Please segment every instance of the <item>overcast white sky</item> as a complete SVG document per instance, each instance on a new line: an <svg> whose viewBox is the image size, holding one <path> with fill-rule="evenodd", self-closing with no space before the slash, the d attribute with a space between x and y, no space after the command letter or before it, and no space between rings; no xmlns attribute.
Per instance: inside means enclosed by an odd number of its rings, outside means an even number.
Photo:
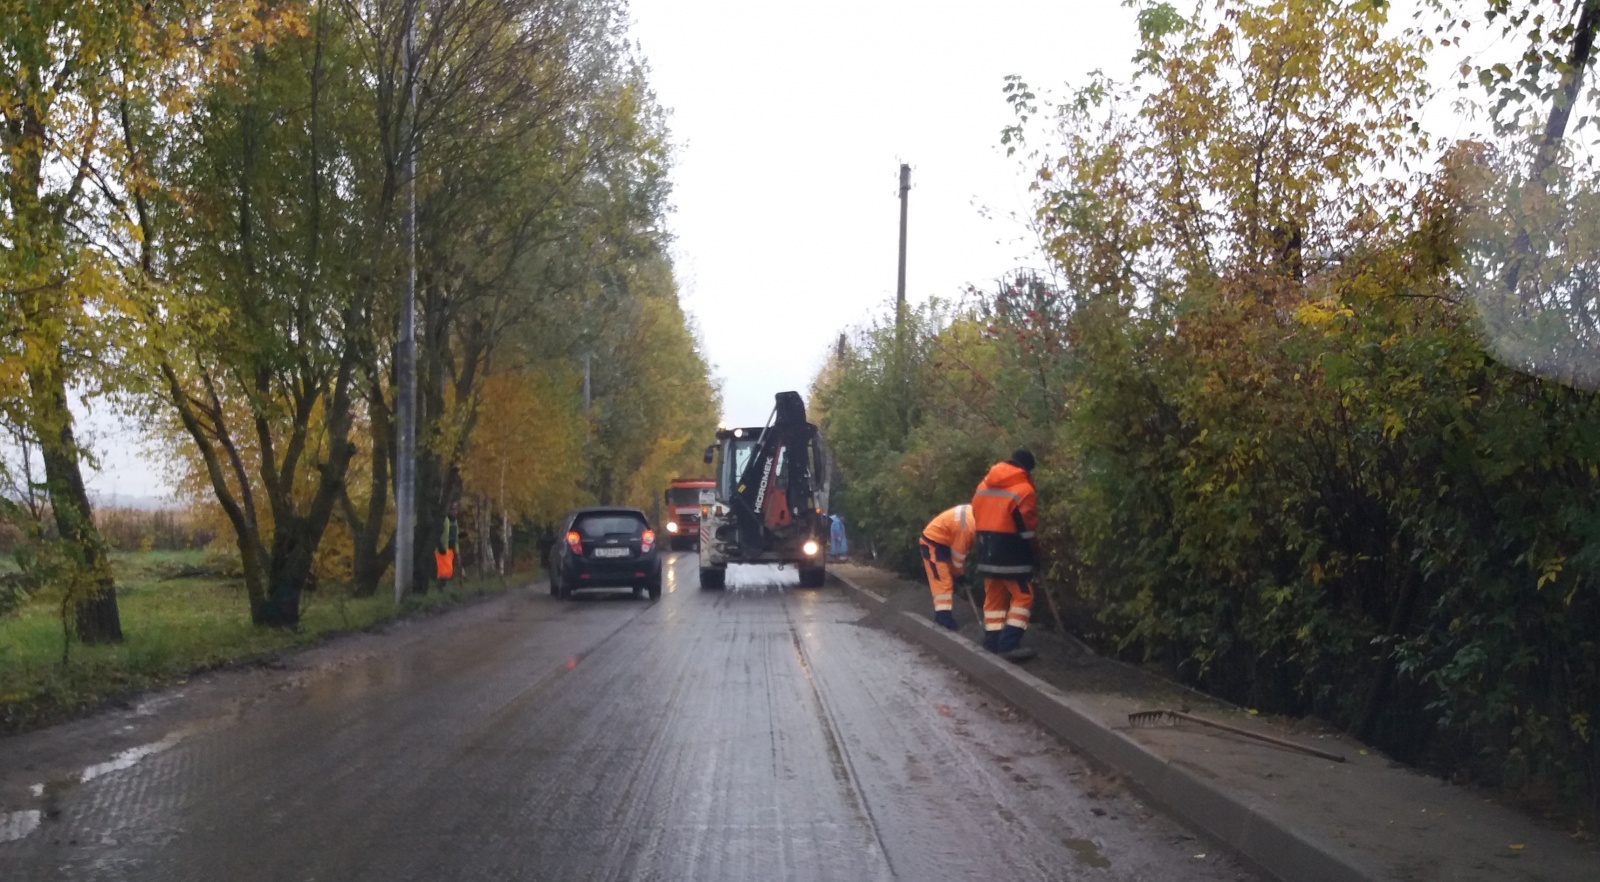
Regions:
<svg viewBox="0 0 1600 882"><path fill-rule="evenodd" d="M866 319L893 299L896 281L899 163L912 165L907 292L910 301L957 295L967 283L985 285L1018 265L1040 265L1026 228L1008 216L1027 211L1027 177L999 145L999 130L1013 120L1002 94L1003 76L1016 73L1035 86L1083 80L1090 70L1129 71L1136 34L1132 12L1115 0L993 0L983 4L892 0L823 0L786 6L731 0L631 0L633 29L679 148L673 175L675 258L685 306L696 318L725 395L724 420L731 425L763 424L779 390L805 390L839 332Z"/></svg>
<svg viewBox="0 0 1600 882"><path fill-rule="evenodd" d="M908 258L908 299L956 295L968 283L984 285L1019 265L1039 265L1027 228L1007 216L1027 211L1026 176L999 146L999 131L1013 119L1002 95L1003 76L1016 73L1035 86L1082 80L1091 69L1126 70L1134 48L1134 16L1116 0L992 0L983 4L893 0L821 0L787 6L735 0L631 0L632 33L649 63L658 98L668 109L677 150L670 224L684 305L698 324L725 397L727 424L764 424L777 391L806 389L840 331L865 320L893 297L896 280L899 163L912 165ZM157 496L168 492L163 474L148 462L128 429L98 412L85 424L104 467L88 481L101 497Z"/></svg>
<svg viewBox="0 0 1600 882"><path fill-rule="evenodd" d="M789 8L737 0L631 0L632 29L677 143L670 225L684 305L698 325L724 394L724 421L731 425L763 424L779 390L805 390L840 332L886 310L896 283L899 163L912 165L907 297L914 303L958 295L967 284L986 285L1013 268L1042 264L1021 216L1029 210L1028 175L999 145L999 131L1013 119L1001 90L1008 73L1057 94L1098 68L1126 80L1137 40L1134 13L1117 0L993 0L980 4L922 0L818 0ZM144 458L132 433L98 413L86 425L106 467L89 482L101 496L165 494L164 476ZM1449 50L1436 59L1452 72L1460 54ZM1410 0L1395 14L1397 24L1409 23Z"/></svg>

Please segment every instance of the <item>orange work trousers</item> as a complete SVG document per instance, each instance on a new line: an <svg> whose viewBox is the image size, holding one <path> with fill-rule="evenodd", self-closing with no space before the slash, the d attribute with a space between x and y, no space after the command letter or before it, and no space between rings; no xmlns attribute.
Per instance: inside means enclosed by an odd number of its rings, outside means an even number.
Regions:
<svg viewBox="0 0 1600 882"><path fill-rule="evenodd" d="M1034 598L1029 579L995 578L985 578L984 605L984 631L999 631L1008 625L1024 630L1028 627Z"/></svg>
<svg viewBox="0 0 1600 882"><path fill-rule="evenodd" d="M920 550L932 595L935 612L953 610L954 576L951 550L949 546L933 542L922 536L919 540Z"/></svg>

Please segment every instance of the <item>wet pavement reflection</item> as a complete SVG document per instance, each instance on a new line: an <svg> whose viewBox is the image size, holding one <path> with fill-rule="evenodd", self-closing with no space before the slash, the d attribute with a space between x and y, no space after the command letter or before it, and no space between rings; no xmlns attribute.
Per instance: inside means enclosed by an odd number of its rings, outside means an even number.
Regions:
<svg viewBox="0 0 1600 882"><path fill-rule="evenodd" d="M800 589L792 569L734 567L724 591L700 590L694 554L670 555L660 601L604 596L557 600L540 583L506 598L498 615L354 661L306 682L294 680L228 714L102 758L57 783L43 782L14 805L0 804L0 879L274 880L599 879L721 880L1032 879L1235 879L1240 871L1217 861L1196 864L1187 834L1111 787L1083 788L1087 768L1070 752L897 638L859 623L865 614L832 588Z"/></svg>

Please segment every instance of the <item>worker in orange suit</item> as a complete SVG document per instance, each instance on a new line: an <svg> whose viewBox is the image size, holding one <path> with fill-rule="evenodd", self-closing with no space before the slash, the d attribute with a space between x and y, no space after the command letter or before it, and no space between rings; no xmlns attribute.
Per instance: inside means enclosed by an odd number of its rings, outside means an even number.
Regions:
<svg viewBox="0 0 1600 882"><path fill-rule="evenodd" d="M976 536L970 505L962 504L942 512L927 524L919 539L920 550L933 599L935 622L952 631L960 628L953 614L954 577L964 572L966 559Z"/></svg>
<svg viewBox="0 0 1600 882"><path fill-rule="evenodd" d="M984 624L984 648L1009 660L1020 661L1033 656L1035 651L1021 646L1021 641L1029 623L1033 601L1032 581L1039 557L1037 547L1037 496L1030 476L1036 462L1030 450L1018 449L1006 460L994 465L976 489L971 506L976 529L974 572L985 579Z"/></svg>

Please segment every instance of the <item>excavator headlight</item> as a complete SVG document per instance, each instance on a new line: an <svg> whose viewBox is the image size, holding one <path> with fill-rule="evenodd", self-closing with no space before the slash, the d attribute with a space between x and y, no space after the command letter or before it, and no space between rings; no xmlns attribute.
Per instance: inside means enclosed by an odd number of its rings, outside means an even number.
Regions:
<svg viewBox="0 0 1600 882"><path fill-rule="evenodd" d="M815 540L808 540L803 544L802 549L803 553L807 556L815 556L821 548Z"/></svg>

